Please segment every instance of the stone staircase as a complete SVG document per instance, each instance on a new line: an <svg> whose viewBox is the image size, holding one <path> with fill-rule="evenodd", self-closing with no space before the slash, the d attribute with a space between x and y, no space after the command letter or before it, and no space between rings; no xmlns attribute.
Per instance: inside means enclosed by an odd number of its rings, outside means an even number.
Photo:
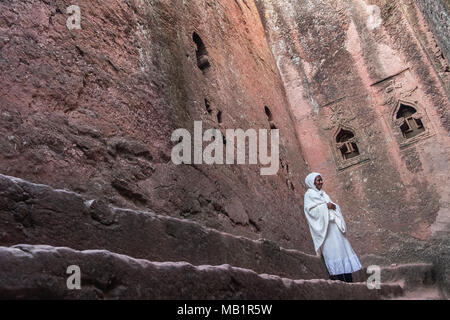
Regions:
<svg viewBox="0 0 450 320"><path fill-rule="evenodd" d="M369 290L365 282L367 275L363 270L356 275L357 283L350 284L328 280L328 274L320 258L294 250L287 250L268 240L253 240L225 233L205 227L193 221L158 215L152 212L114 208L101 201L85 199L78 194L28 182L21 179L0 175L0 298L35 299L228 299L440 299L431 264L416 264L382 267L381 290ZM81 290L68 290L66 282L68 277L67 268L72 265L80 266L82 276Z"/></svg>
<svg viewBox="0 0 450 320"><path fill-rule="evenodd" d="M396 297L392 297L392 299L413 300L429 300L444 299L443 295L437 285L435 272L433 264L429 263L409 263L407 264L394 264L387 266L380 266L381 283L398 284L402 289L402 295ZM365 267L360 272L356 273L355 281L362 282L366 282L370 274L367 273L367 267Z"/></svg>
<svg viewBox="0 0 450 320"><path fill-rule="evenodd" d="M100 250L77 251L69 248L58 248L46 246L19 245L7 248L0 246L0 298L34 299L38 298L51 299L197 299L205 300L216 299L250 299L255 300L288 299L377 299L384 297L400 295L402 291L399 285L391 284L383 285L381 290L368 290L364 283L346 284L341 282L318 279L308 280L293 280L273 275L259 274L251 270L225 265L213 266L209 265L195 266L186 262L154 262ZM69 265L79 265L82 275L81 290L68 290L66 284L68 276L66 270Z"/></svg>

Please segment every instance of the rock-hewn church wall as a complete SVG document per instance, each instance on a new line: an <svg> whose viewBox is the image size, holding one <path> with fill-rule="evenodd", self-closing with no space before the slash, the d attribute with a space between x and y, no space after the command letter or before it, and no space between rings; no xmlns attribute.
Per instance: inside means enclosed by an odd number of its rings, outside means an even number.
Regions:
<svg viewBox="0 0 450 320"><path fill-rule="evenodd" d="M303 214L304 178L310 169L324 174L326 190L343 209L350 232L349 237L358 254L393 251L403 241L427 240L449 234L449 98L450 94L449 67L442 54L446 52L444 25L430 29L425 19L434 22L411 1L355 0L163 0L159 1L143 0L79 1L82 29L69 29L71 14L67 10L73 3L69 0L47 1L1 1L0 9L0 173L78 192L88 199L102 199L115 206L152 210L159 214L192 219L211 228L253 238L268 238L285 247L312 253L312 242ZM194 135L194 121L202 121L204 130L217 127L224 134L226 129L280 129L280 169L275 176L261 176L260 169L266 165L173 165L171 136L176 128L186 128Z"/></svg>
<svg viewBox="0 0 450 320"><path fill-rule="evenodd" d="M267 36L282 76L304 156L312 170L321 172L325 179L324 189L341 205L349 227L349 237L358 254L392 251L402 245L403 241L424 240L442 236L448 237L450 218L449 193L449 131L448 66L444 60L436 58L433 53L437 45L424 20L414 3L405 1L288 0L273 1L257 0L257 4L264 24Z"/></svg>
<svg viewBox="0 0 450 320"><path fill-rule="evenodd" d="M444 56L450 61L450 37L449 39L450 31L450 0L435 0L431 1L423 0L416 0L420 9L432 28L443 51Z"/></svg>
<svg viewBox="0 0 450 320"><path fill-rule="evenodd" d="M155 1L145 0L77 1L81 16L81 29L69 29L74 23L73 12L66 11L74 2L69 0L48 1L31 0L27 1L1 1L0 9L0 173L78 192L88 199L101 198L115 206L144 209L148 208L158 213L195 220L207 226L256 239L264 238L276 241L283 246L312 252L312 242L304 219L302 206L304 189L301 183L308 171L292 123L282 81L265 37L263 27L255 4L248 0L183 0ZM171 135L176 128L186 128L193 134L194 121L203 121L203 129L216 128L225 133L226 129L269 129L274 126L280 129L280 169L275 176L260 176L260 168L268 165L174 165L171 160ZM205 54L208 60L198 61L196 51ZM271 112L270 123L265 107Z"/></svg>

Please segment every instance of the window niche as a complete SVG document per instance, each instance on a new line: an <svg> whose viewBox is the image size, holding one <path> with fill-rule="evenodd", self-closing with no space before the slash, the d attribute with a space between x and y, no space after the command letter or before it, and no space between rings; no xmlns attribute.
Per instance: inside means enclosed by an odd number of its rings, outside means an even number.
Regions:
<svg viewBox="0 0 450 320"><path fill-rule="evenodd" d="M404 138L408 139L412 138L425 131L423 123L421 119L417 114L417 110L414 108L405 104L401 103L395 119L400 119L404 122L400 126L400 128Z"/></svg>
<svg viewBox="0 0 450 320"><path fill-rule="evenodd" d="M272 114L270 110L267 106L264 107L265 113L266 115L271 129L277 129L277 128L274 122Z"/></svg>
<svg viewBox="0 0 450 320"><path fill-rule="evenodd" d="M352 166L368 161L369 159L367 155L363 150L361 143L362 140L354 129L348 127L344 127L340 126L340 127L336 129L332 139L333 149L335 150L334 154L337 166L338 172Z"/></svg>
<svg viewBox="0 0 450 320"><path fill-rule="evenodd" d="M359 151L354 134L350 131L349 130L341 129L337 135L336 138L336 142L339 150L340 150L343 160L351 159L352 158L356 157L360 154Z"/></svg>
<svg viewBox="0 0 450 320"><path fill-rule="evenodd" d="M209 100L205 98L204 101L205 99L205 106L206 110L208 113L209 114L213 113L212 112L212 110Z"/></svg>
<svg viewBox="0 0 450 320"><path fill-rule="evenodd" d="M195 31L193 34L193 40L197 47L196 52L197 61L197 65L200 70L204 71L211 66L209 59L208 53L206 47L204 43L200 37Z"/></svg>
<svg viewBox="0 0 450 320"><path fill-rule="evenodd" d="M406 147L431 135L428 118L425 113L417 104L405 101L399 101L392 113L392 124L394 133L401 148Z"/></svg>

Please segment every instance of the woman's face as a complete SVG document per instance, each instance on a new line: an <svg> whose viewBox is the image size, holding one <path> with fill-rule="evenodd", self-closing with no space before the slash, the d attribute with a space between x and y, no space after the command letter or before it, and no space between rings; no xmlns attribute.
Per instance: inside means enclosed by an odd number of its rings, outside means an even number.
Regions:
<svg viewBox="0 0 450 320"><path fill-rule="evenodd" d="M314 184L318 190L321 190L323 185L323 181L321 176L320 175L316 177L314 183Z"/></svg>

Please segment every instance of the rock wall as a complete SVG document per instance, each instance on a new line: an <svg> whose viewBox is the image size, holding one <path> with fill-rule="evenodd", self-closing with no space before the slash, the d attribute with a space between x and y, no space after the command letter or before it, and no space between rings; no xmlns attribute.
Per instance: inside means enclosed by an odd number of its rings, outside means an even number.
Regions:
<svg viewBox="0 0 450 320"><path fill-rule="evenodd" d="M402 244L448 236L450 219L449 176L450 85L448 64L435 40L440 38L439 30L432 33L418 8L412 1L356 0L189 0L132 0L80 1L81 29L68 29L70 0L28 0L24 1L2 1L0 7L0 173L74 191L90 199L100 199L115 206L151 210L159 214L191 219L205 226L254 239L267 238L282 246L312 253L312 241L303 214L304 177L311 170L322 172L325 179L325 189L343 209L350 230L349 237L358 254L395 252ZM280 129L280 169L275 176L260 176L261 165L174 165L171 160L171 135L176 128L185 128L194 134L194 121L203 121L203 129ZM420 134L408 139L402 132L402 108L414 108L416 126L423 125ZM357 149L347 159L341 148L353 148Z"/></svg>
<svg viewBox="0 0 450 320"><path fill-rule="evenodd" d="M447 61L450 61L450 41L449 37L450 31L450 1L446 0L436 0L432 1L420 0L416 0L416 2L426 18L434 32L442 49L444 55L447 59Z"/></svg>
<svg viewBox="0 0 450 320"><path fill-rule="evenodd" d="M291 111L305 158L313 171L321 172L325 179L324 189L341 205L349 227L349 237L358 254L393 252L414 240L427 241L436 237L449 237L450 224L449 188L448 184L450 147L449 134L448 64L436 51L437 45L420 12L413 2L399 0L395 1L298 0L276 1L257 0L257 4L266 30L266 34L285 85ZM412 107L423 128L414 136L406 136L404 111Z"/></svg>
<svg viewBox="0 0 450 320"><path fill-rule="evenodd" d="M59 299L72 300L76 299L89 300L254 300L355 300L376 300L402 296L402 288L397 284L382 284L380 290L369 290L365 283L355 283L350 285L343 282L319 279L309 280L294 280L266 274L258 274L251 270L239 268L228 265L213 266L207 265L197 266L184 262L167 262L161 263L135 259L128 256L115 254L105 250L96 250L78 251L68 248L58 248L47 246L18 245L11 248L0 247L0 257L5 263L0 264L0 299L45 299L54 300ZM84 271L80 290L67 290L67 282L66 275L60 271L65 269L68 262L78 266ZM18 272L21 276L17 280Z"/></svg>
<svg viewBox="0 0 450 320"><path fill-rule="evenodd" d="M265 239L253 240L205 227L194 221L156 214L148 210L134 210L112 207L102 201L85 199L81 195L63 190L55 190L46 185L30 183L21 179L0 175L0 246L13 246L17 244L43 244L55 247L69 247L76 250L84 250L99 249L153 262L173 262L182 261L197 265L219 265L228 264L233 266L252 270L259 274L269 274L292 279L328 279L328 274L321 258L314 255L309 255L296 250L280 248L277 243Z"/></svg>
<svg viewBox="0 0 450 320"><path fill-rule="evenodd" d="M312 242L303 216L302 205L304 189L301 183L308 171L292 123L284 88L270 49L265 39L263 27L254 3L248 0L170 1L128 0L98 1L78 1L81 15L81 29L68 29L72 14L66 10L73 4L70 0L50 1L30 0L26 1L1 1L0 6L0 163L0 173L73 191L91 198L98 198L117 206L152 210L160 214L192 219L206 226L256 239L265 238L277 241L280 245L312 252ZM280 129L280 169L275 176L260 176L260 165L174 165L171 160L171 133L178 128L186 128L193 134L194 121L203 121L203 129L269 129L273 125ZM196 53L203 42L209 59L209 67L203 70L198 67ZM270 123L265 110L266 105L273 116Z"/></svg>

